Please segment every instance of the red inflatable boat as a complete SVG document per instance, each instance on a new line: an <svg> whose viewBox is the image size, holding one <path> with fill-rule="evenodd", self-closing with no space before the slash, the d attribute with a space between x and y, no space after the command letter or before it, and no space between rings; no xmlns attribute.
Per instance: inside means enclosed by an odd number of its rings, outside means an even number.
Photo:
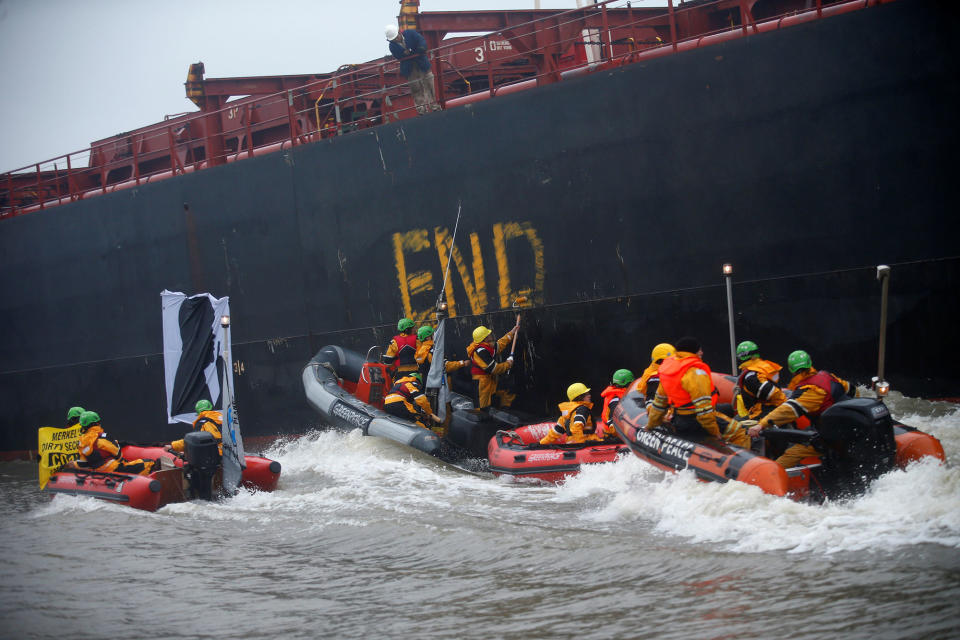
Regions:
<svg viewBox="0 0 960 640"><path fill-rule="evenodd" d="M613 461L630 449L621 442L610 442L575 444L540 445L539 440L545 436L555 423L547 422L515 428L510 431L499 431L488 443L489 469L497 476L504 475L535 478L548 482L559 482L569 476L577 474L583 464L593 464Z"/></svg>
<svg viewBox="0 0 960 640"><path fill-rule="evenodd" d="M122 448L123 458L128 459L161 460L162 469L156 470L146 476L122 473L108 473L73 467L64 467L51 475L44 491L74 495L84 495L118 503L142 510L155 511L167 504L186 501L191 498L183 459L177 455L160 447L146 447L128 444ZM273 491L278 483L281 467L279 462L256 456L245 456L246 467L243 471L241 483L244 487L265 491Z"/></svg>

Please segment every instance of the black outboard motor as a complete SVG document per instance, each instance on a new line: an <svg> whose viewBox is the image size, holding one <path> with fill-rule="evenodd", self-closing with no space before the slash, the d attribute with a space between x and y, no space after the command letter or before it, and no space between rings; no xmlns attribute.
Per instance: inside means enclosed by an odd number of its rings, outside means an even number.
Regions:
<svg viewBox="0 0 960 640"><path fill-rule="evenodd" d="M863 492L871 481L895 467L896 447L892 418L888 409L882 401L869 398L860 398L838 402L823 413L816 428L819 438L814 445L823 452L823 465L816 474L827 497L836 498L847 494Z"/></svg>
<svg viewBox="0 0 960 640"><path fill-rule="evenodd" d="M204 431L193 431L184 436L185 474L188 481L190 497L206 500L212 500L214 479L221 464L221 457L217 441L211 433Z"/></svg>

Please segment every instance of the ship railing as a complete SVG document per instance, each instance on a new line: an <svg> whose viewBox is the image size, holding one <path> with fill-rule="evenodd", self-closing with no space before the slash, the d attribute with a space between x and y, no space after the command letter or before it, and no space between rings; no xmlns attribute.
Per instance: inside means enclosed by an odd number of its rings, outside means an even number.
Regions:
<svg viewBox="0 0 960 640"><path fill-rule="evenodd" d="M93 144L90 148L17 169L0 176L0 217L9 217L151 182L340 135L417 115L409 89L399 72L399 62L387 57L377 62L342 67L330 77L271 94L236 99L215 110L172 117L164 122ZM437 80L437 101L445 108L453 108L581 75L780 28L893 0L816 0L809 8L794 8L775 15L754 17L752 0L716 0L701 2L658 1L658 6L642 8L639 1L607 0L586 6L514 23L503 18L503 28L438 44L428 52ZM710 13L729 16L729 24L709 24ZM534 12L480 12L470 15L538 13Z"/></svg>

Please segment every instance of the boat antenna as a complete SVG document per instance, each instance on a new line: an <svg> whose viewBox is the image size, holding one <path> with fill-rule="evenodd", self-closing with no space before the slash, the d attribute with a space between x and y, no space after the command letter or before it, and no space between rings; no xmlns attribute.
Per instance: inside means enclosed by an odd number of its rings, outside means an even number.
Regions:
<svg viewBox="0 0 960 640"><path fill-rule="evenodd" d="M461 215L461 209L462 201L458 198L458 207L454 230L453 233L448 251L448 259L445 270L442 288L439 293L436 305L438 309L442 309L442 306L452 258L453 250L458 228L459 222Z"/></svg>

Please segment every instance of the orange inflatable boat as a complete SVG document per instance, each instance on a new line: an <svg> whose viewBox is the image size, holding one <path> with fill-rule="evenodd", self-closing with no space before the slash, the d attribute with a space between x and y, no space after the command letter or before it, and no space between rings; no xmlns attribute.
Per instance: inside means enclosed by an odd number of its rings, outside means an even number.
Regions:
<svg viewBox="0 0 960 640"><path fill-rule="evenodd" d="M894 421L882 399L858 398L836 403L821 416L816 429L767 429L762 432L764 437L751 451L709 437L696 441L674 435L668 425L648 431L645 401L635 386L624 397L611 416L617 432L635 455L660 468L673 471L691 469L701 481L725 482L735 480L757 486L769 494L816 501L839 498L863 492L872 480L890 470L927 456L944 461L943 445L933 436ZM773 460L789 445L800 442L814 445L824 455L805 459L798 466L785 470ZM721 388L721 401L726 390Z"/></svg>

